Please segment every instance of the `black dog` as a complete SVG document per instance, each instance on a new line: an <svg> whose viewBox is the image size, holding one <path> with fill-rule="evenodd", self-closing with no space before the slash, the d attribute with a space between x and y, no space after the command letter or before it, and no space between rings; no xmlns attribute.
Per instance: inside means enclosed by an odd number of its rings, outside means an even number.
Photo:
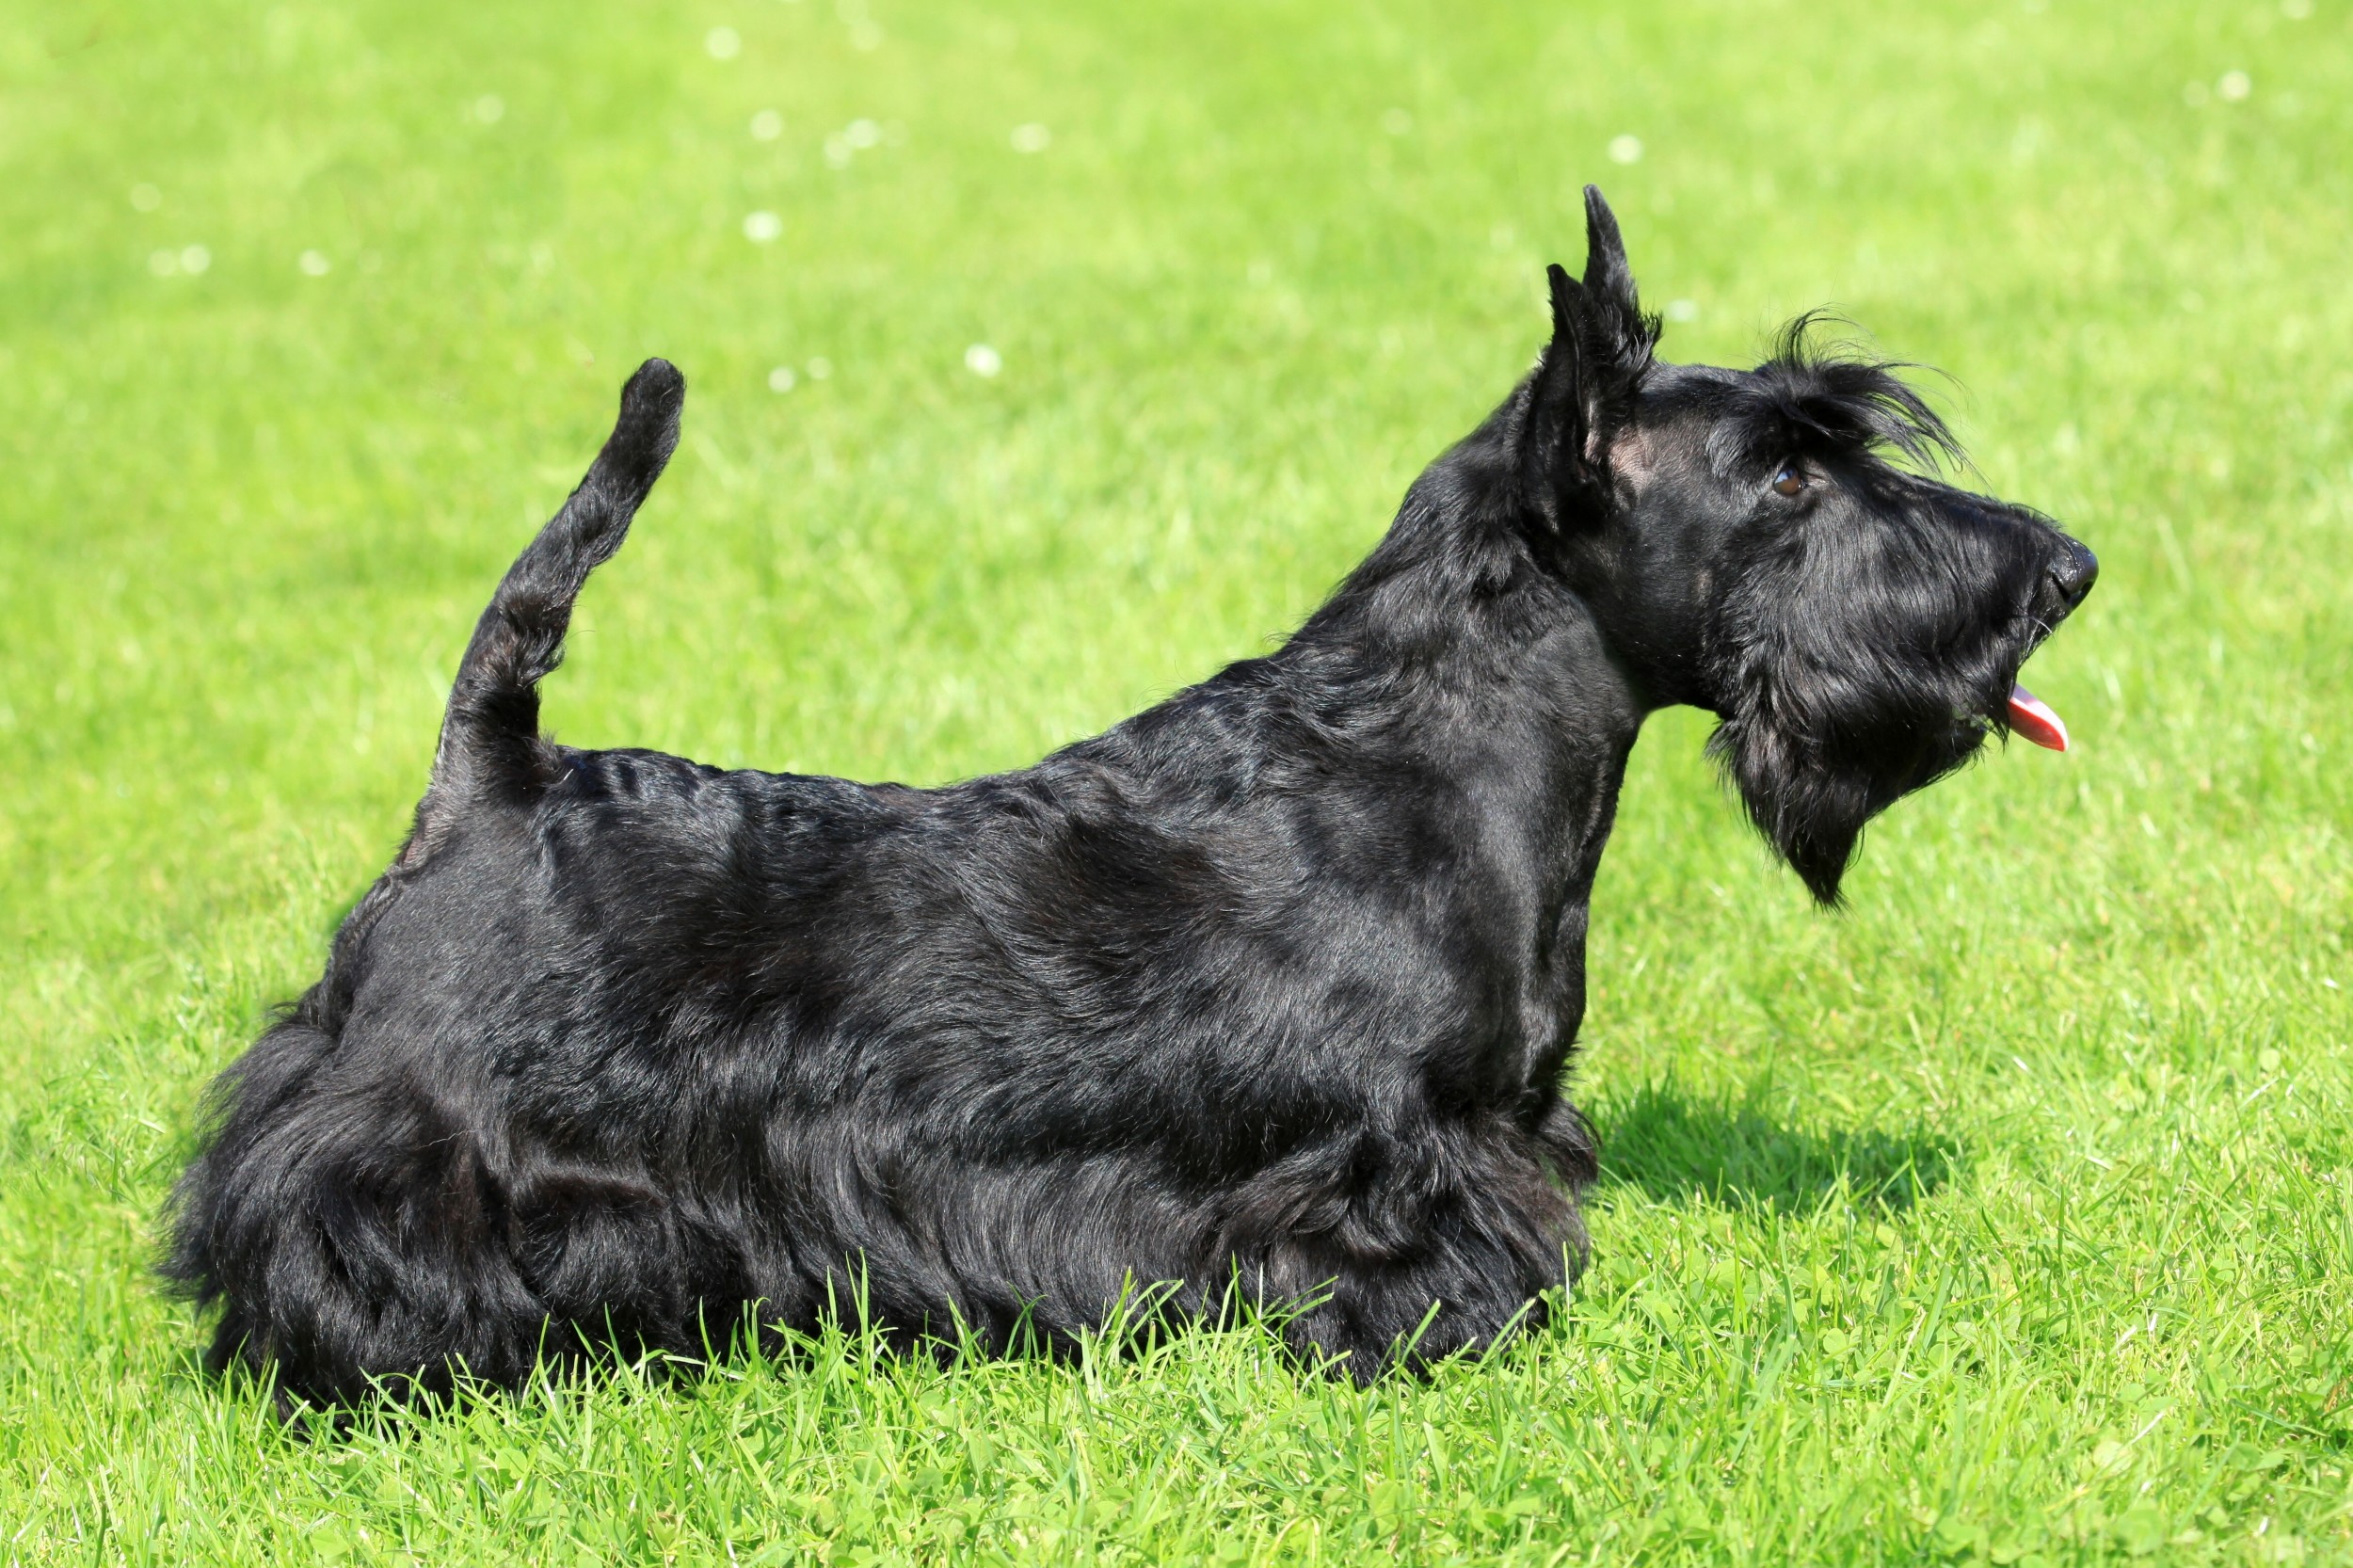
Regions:
<svg viewBox="0 0 2353 1568"><path fill-rule="evenodd" d="M275 1370L281 1391L332 1402L369 1385L446 1386L454 1369L512 1384L547 1351L620 1342L696 1352L742 1318L806 1329L833 1304L904 1333L1067 1343L1131 1289L1161 1284L1170 1312L1211 1310L1232 1289L1292 1306L1289 1334L1357 1375L1490 1342L1574 1272L1585 1246L1576 1195L1595 1171L1594 1143L1561 1085L1582 1009L1587 903L1628 754L1648 711L1687 702L1721 715L1714 746L1763 833L1828 904L1867 818L1964 761L1989 734L2044 723L2012 684L2019 664L2091 585L2093 557L2040 516L1888 465L1951 450L1945 428L1887 366L1808 353L1799 331L1753 372L1657 363L1609 209L1591 190L1584 282L1551 268L1553 337L1537 368L1480 428L1417 480L1386 538L1289 641L1026 771L932 791L710 768L646 751L577 752L541 737L536 684L555 666L576 592L613 552L675 445L683 380L657 360L630 380L616 430L581 487L507 573L464 656L412 835L337 934L324 978L221 1080L212 1143L181 1182L170 1272L202 1301L225 1303L212 1359Z"/></svg>

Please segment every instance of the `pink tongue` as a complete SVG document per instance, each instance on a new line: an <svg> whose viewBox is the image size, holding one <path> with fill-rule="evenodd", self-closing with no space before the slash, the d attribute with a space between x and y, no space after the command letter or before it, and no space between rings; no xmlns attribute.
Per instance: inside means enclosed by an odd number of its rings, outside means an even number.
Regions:
<svg viewBox="0 0 2353 1568"><path fill-rule="evenodd" d="M2069 736L2063 722L2055 711L2021 685L2014 684L2008 702L2008 717L2011 731L2039 745L2062 753L2069 748Z"/></svg>

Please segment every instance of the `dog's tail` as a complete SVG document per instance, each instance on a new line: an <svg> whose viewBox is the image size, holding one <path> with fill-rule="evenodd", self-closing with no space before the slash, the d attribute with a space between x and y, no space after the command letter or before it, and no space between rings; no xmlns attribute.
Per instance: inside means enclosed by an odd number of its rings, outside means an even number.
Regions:
<svg viewBox="0 0 2353 1568"><path fill-rule="evenodd" d="M622 390L618 422L583 481L507 571L477 625L459 667L446 711L430 784L418 813L419 835L429 838L463 806L495 802L525 802L557 776L554 751L539 737L537 683L559 664L574 601L591 571L616 552L634 515L676 449L685 378L669 361L652 358L640 366Z"/></svg>

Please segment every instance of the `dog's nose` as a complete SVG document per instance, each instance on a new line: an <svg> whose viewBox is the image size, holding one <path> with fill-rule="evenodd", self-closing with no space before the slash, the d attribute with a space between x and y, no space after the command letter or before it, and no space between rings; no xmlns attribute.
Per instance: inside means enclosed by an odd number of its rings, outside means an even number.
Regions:
<svg viewBox="0 0 2353 1568"><path fill-rule="evenodd" d="M2094 585L2099 570L2096 555L2079 542L2068 539L2057 561L2050 568L2049 578L2066 610L2071 611L2079 605Z"/></svg>

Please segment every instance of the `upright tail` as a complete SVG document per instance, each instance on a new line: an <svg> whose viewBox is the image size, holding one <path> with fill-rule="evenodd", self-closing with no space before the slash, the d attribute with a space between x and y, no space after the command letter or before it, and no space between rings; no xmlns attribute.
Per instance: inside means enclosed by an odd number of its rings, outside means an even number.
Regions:
<svg viewBox="0 0 2353 1568"><path fill-rule="evenodd" d="M446 711L430 785L419 811L420 838L430 839L466 805L526 801L555 776L554 752L539 738L537 682L558 666L574 601L591 571L616 552L634 516L676 448L685 379L670 362L652 358L640 366L623 389L617 424L583 481L507 571L477 625L460 665Z"/></svg>

